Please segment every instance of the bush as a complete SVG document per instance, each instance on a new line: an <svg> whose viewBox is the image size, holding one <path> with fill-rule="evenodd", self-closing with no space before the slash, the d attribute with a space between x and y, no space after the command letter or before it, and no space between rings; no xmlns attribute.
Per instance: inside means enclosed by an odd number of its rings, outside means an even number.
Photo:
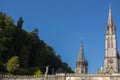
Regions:
<svg viewBox="0 0 120 80"><path fill-rule="evenodd" d="M40 69L37 69L34 74L34 75L38 76L42 75L42 73Z"/></svg>
<svg viewBox="0 0 120 80"><path fill-rule="evenodd" d="M16 71L19 67L19 60L17 56L13 56L13 57L9 59L6 65L6 68L9 73L14 73L14 71Z"/></svg>

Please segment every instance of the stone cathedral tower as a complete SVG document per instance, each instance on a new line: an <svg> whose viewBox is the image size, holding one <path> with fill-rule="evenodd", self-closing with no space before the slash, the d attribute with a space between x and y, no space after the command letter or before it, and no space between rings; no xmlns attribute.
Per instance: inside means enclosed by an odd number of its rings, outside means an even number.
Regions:
<svg viewBox="0 0 120 80"><path fill-rule="evenodd" d="M119 71L120 65L119 67L120 63L119 56L117 48L117 44L116 29L113 21L112 14L112 10L110 6L109 11L109 13L107 26L106 31L106 41L105 39L106 44L105 49L106 47L105 51L104 66L104 71L107 73L118 73Z"/></svg>
<svg viewBox="0 0 120 80"><path fill-rule="evenodd" d="M82 73L84 74L88 72L88 64L86 59L85 61L84 52L84 51L82 43L81 43L80 47L80 51L78 55L78 59L76 63L75 73L79 74L79 73L83 74Z"/></svg>

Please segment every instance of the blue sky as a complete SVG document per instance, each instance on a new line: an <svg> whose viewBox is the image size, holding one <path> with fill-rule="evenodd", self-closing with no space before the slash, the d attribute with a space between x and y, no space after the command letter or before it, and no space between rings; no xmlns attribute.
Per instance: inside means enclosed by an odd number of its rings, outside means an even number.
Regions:
<svg viewBox="0 0 120 80"><path fill-rule="evenodd" d="M88 69L89 73L93 73L96 72L98 67L103 65L105 50L105 34L106 26L108 18L108 7L109 3L113 4L112 5L112 11L114 22L116 26L117 30L117 35L118 49L120 49L120 8L120 1L118 0L0 0L0 11L7 13L10 17L11 15L15 21L15 25L20 16L22 16L24 20L23 28L28 31L32 31L34 28L38 28L40 30L39 35L40 39L44 40L47 44L53 47L56 53L61 55L63 61L67 62L74 71L77 58L79 51L81 39L83 40L84 51L85 57L88 61L89 65Z"/></svg>

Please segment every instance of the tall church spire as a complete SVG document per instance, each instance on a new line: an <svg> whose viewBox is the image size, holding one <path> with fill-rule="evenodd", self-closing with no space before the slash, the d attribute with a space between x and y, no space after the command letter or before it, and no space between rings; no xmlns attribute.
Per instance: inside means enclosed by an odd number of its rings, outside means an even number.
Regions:
<svg viewBox="0 0 120 80"><path fill-rule="evenodd" d="M104 66L104 71L110 73L114 73L118 72L118 59L117 44L116 31L112 16L112 9L110 4L109 9L109 11L108 20L106 32L106 41L105 39L106 45L105 53Z"/></svg>
<svg viewBox="0 0 120 80"><path fill-rule="evenodd" d="M79 54L78 56L78 60L76 61L84 62L85 61L84 54L83 46L82 41L81 41Z"/></svg>
<svg viewBox="0 0 120 80"><path fill-rule="evenodd" d="M84 73L87 73L88 71L88 64L86 59L85 61L84 55L84 51L82 42L81 41L80 48L80 52L79 50L78 58L76 64L75 73L82 73L80 74Z"/></svg>

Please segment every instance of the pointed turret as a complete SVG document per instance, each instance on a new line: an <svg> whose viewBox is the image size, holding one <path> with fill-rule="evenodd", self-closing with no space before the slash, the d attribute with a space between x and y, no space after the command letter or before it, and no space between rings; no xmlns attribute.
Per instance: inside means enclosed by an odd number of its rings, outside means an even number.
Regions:
<svg viewBox="0 0 120 80"><path fill-rule="evenodd" d="M83 62L85 61L84 55L84 52L82 42L81 42L79 55L78 56L78 60L76 61Z"/></svg>
<svg viewBox="0 0 120 80"><path fill-rule="evenodd" d="M76 64L75 73L87 73L88 69L88 64L86 59L85 61L84 52L83 46L81 41L80 50L78 56L78 58Z"/></svg>

